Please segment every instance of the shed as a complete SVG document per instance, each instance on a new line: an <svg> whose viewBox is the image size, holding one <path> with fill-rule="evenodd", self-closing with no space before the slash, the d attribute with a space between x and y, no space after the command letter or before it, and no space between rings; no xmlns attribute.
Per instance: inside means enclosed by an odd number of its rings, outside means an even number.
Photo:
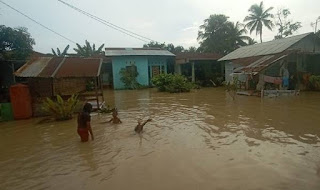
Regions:
<svg viewBox="0 0 320 190"><path fill-rule="evenodd" d="M287 70L290 74L289 78L290 82L288 88L293 90L296 89L305 89L306 77L312 74L320 74L320 45L318 37L312 33L303 34L281 39L274 40L267 42L242 47L228 54L220 59L219 60L225 62L225 78L226 82L231 82L234 75L238 76L242 81L247 83L245 88L249 88L248 82L256 76L257 81L262 79L264 75L267 83L272 83L272 76L276 82L277 77L283 77L282 71Z"/></svg>
<svg viewBox="0 0 320 190"><path fill-rule="evenodd" d="M137 82L141 85L148 86L152 83L150 82L151 78L161 73L168 73L168 63L170 58L172 59L175 55L168 51L163 49L153 48L105 48L105 56L111 58L112 68L112 73L109 74L112 75L114 89L125 89L125 86L121 80L120 71L122 69L131 69L133 68L137 70L138 74L137 78Z"/></svg>
<svg viewBox="0 0 320 190"><path fill-rule="evenodd" d="M99 97L103 102L103 94L100 73L102 63L102 59L94 58L66 57L38 57L29 61L14 73L17 77L28 78L28 83L34 104L39 103L46 97L52 97L58 95L67 97L73 94L79 94L84 99L91 100L95 100L97 104L96 106L99 105Z"/></svg>

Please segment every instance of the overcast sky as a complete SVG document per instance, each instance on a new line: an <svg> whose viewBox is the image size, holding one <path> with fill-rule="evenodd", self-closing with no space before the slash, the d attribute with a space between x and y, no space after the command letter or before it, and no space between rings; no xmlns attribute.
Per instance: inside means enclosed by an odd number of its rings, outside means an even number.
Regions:
<svg viewBox="0 0 320 190"><path fill-rule="evenodd" d="M204 19L208 18L212 14L224 14L230 17L231 22L242 21L247 14L251 4L260 3L260 0L171 0L64 0L64 1L114 24L159 42L171 43L186 47L194 46L198 47L197 36L198 30ZM83 44L86 39L90 42L94 42L97 46L104 43L106 47L141 47L145 42L138 40L99 23L55 0L1 0L50 28L70 39L78 43ZM27 27L32 36L36 40L35 50L44 53L50 53L52 48L58 48L62 49L70 43L71 49L75 47L73 43L68 41L45 29L7 7L0 2L0 24L12 27L16 27L20 26ZM320 15L320 0L264 0L265 7L273 6L275 10L282 7L289 8L291 12L291 19L302 22L302 27L296 34L310 32L314 30L309 24L315 21ZM266 28L263 37L264 41L272 40L277 30L269 31ZM251 37L258 39L253 32Z"/></svg>

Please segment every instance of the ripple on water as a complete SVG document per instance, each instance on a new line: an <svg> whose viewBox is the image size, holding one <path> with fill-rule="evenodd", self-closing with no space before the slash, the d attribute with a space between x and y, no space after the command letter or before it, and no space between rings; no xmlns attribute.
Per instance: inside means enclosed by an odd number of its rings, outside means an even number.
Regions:
<svg viewBox="0 0 320 190"><path fill-rule="evenodd" d="M244 185L250 189L264 188L269 189L319 189L320 169L320 149L319 128L320 118L315 116L319 114L320 99L312 94L299 97L299 101L282 99L260 101L260 99L249 97L240 97L233 102L222 89L209 88L186 94L175 94L157 93L151 89L135 91L106 91L106 99L110 105L118 108L122 124L114 125L105 122L111 118L111 114L91 116L95 140L88 143L80 143L76 132L75 119L66 122L38 123L39 119L0 123L0 189L155 189L209 189L214 186L229 189L236 189ZM145 127L141 135L135 134L133 130L138 119L153 119Z"/></svg>

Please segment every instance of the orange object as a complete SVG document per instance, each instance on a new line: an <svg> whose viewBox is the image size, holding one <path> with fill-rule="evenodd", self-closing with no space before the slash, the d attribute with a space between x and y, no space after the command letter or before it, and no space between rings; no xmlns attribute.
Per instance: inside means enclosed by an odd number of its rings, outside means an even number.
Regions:
<svg viewBox="0 0 320 190"><path fill-rule="evenodd" d="M14 118L17 119L27 119L32 117L32 110L31 97L30 93L29 88L27 85L19 84L15 84L17 85L12 85L10 88L10 96L13 112Z"/></svg>

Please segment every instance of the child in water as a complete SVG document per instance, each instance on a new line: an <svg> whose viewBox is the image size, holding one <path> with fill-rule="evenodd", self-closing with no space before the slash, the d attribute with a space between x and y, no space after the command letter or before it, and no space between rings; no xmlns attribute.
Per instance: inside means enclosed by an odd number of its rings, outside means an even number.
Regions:
<svg viewBox="0 0 320 190"><path fill-rule="evenodd" d="M81 142L87 142L89 138L89 132L92 140L94 140L93 132L92 131L90 121L91 121L91 117L90 114L92 110L92 106L90 103L86 103L83 108L83 110L82 112L78 114L78 118L77 123L78 121L78 127L77 131L81 139Z"/></svg>
<svg viewBox="0 0 320 190"><path fill-rule="evenodd" d="M135 130L134 128L135 132L140 134L143 130L144 125L148 122L152 120L153 119L149 119L144 122L142 124L140 120L138 120L138 124L135 128Z"/></svg>
<svg viewBox="0 0 320 190"><path fill-rule="evenodd" d="M113 111L112 115L113 117L108 121L111 122L114 124L118 124L123 122L118 118L118 113L116 108L114 108Z"/></svg>

